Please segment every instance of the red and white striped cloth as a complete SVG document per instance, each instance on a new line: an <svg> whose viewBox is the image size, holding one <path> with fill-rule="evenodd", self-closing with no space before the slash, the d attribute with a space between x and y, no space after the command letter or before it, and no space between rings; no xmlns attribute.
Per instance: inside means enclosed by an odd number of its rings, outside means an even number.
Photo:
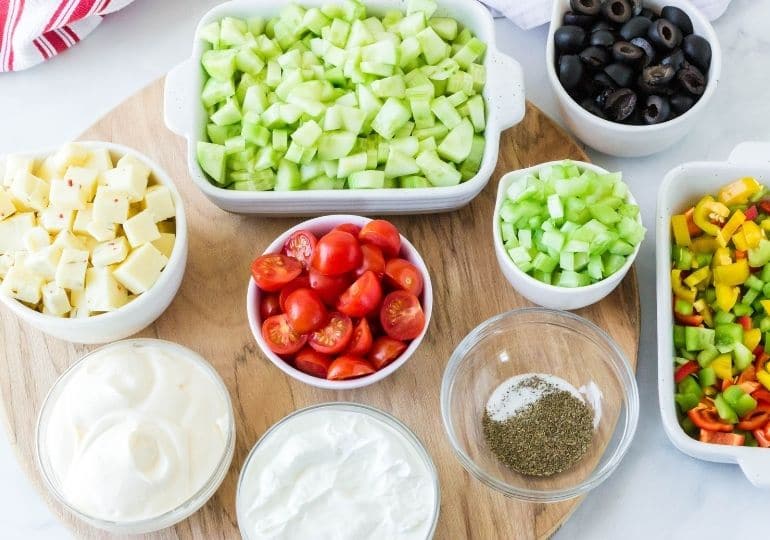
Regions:
<svg viewBox="0 0 770 540"><path fill-rule="evenodd" d="M119 10L134 0L0 0L0 72L18 71L31 67L52 57L77 43L91 32L101 21L104 15Z"/></svg>

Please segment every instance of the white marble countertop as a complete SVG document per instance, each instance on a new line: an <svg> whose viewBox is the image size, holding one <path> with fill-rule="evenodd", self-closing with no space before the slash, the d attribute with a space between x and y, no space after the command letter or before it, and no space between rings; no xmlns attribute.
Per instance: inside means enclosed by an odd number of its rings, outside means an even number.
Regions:
<svg viewBox="0 0 770 540"><path fill-rule="evenodd" d="M737 466L712 464L695 460L678 452L669 442L663 430L657 404L654 273L654 238L651 230L637 262L643 315L637 379L641 397L641 420L632 448L614 475L591 494L557 534L556 539L655 538L709 538L753 536L764 527L755 521L766 515L768 494L751 486ZM53 147L78 134L114 106L167 71L187 56L196 21L216 0L137 1L124 10L107 18L90 38L50 62L22 73L0 75L0 152ZM611 170L621 169L641 205L646 226L652 230L657 188L666 171L684 161L725 159L734 146L745 140L770 140L770 40L767 36L770 1L734 0L726 14L715 25L725 54L722 81L710 108L689 137L674 148L647 159L621 160L592 153L592 160ZM29 540L69 538L69 534L57 523L20 471L5 436L0 434L0 537ZM544 60L546 26L526 32L501 19L496 23L501 50L519 59L524 68L528 98L554 118L558 117L555 101L546 78Z"/></svg>

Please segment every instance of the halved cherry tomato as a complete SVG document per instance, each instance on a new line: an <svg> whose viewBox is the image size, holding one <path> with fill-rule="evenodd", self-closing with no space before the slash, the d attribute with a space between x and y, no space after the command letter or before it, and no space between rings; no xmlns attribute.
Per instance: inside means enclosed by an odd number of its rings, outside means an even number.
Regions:
<svg viewBox="0 0 770 540"><path fill-rule="evenodd" d="M327 379L332 380L340 380L354 378L368 375L375 372L374 368L363 358L352 355L343 355L333 361L328 370Z"/></svg>
<svg viewBox="0 0 770 540"><path fill-rule="evenodd" d="M419 301L415 295L405 291L395 291L390 293L385 297L380 314L380 319L383 329L388 336L401 341L415 339L422 331L425 325L425 316Z"/></svg>
<svg viewBox="0 0 770 540"><path fill-rule="evenodd" d="M351 223L346 223L339 225L332 230L337 230L346 232L352 235L357 238L361 230L360 227Z"/></svg>
<svg viewBox="0 0 770 540"><path fill-rule="evenodd" d="M385 268L385 275L393 286L408 291L416 296L420 295L423 289L423 278L418 268L410 262L404 259L399 258L395 258L388 261Z"/></svg>
<svg viewBox="0 0 770 540"><path fill-rule="evenodd" d="M385 220L372 220L363 227L358 237L363 243L372 244L381 248L386 258L397 257L400 251L401 241L399 230L393 224Z"/></svg>
<svg viewBox="0 0 770 540"><path fill-rule="evenodd" d="M743 327L744 331L748 331L752 329L753 325L752 320L749 316L745 316L738 317L737 322Z"/></svg>
<svg viewBox="0 0 770 540"><path fill-rule="evenodd" d="M294 362L296 368L303 372L313 376L325 379L327 377L328 369L332 362L331 358L327 355L318 352L306 345L302 350L297 353Z"/></svg>
<svg viewBox="0 0 770 540"><path fill-rule="evenodd" d="M758 213L756 205L752 205L744 212L745 218L748 221L753 221L758 215Z"/></svg>
<svg viewBox="0 0 770 540"><path fill-rule="evenodd" d="M770 448L770 428L767 427L763 430L758 429L753 431L753 434L759 446L765 448Z"/></svg>
<svg viewBox="0 0 770 540"><path fill-rule="evenodd" d="M326 276L314 269L309 270L309 280L311 288L316 291L324 302L330 306L335 306L338 301L341 294L350 286L351 280L348 274L333 276Z"/></svg>
<svg viewBox="0 0 770 540"><path fill-rule="evenodd" d="M300 288L288 295L285 304L285 312L290 325L297 332L303 334L311 332L320 328L325 324L328 316L326 308L321 300L316 293L309 288Z"/></svg>
<svg viewBox="0 0 770 540"><path fill-rule="evenodd" d="M728 433L701 429L699 440L702 442L733 446L742 446L745 441L745 436L734 433Z"/></svg>
<svg viewBox="0 0 770 540"><path fill-rule="evenodd" d="M340 275L355 270L361 265L363 257L360 245L354 236L346 232L338 230L333 230L322 237L318 242L314 251L311 263L313 268L325 275Z"/></svg>
<svg viewBox="0 0 770 540"><path fill-rule="evenodd" d="M352 323L349 317L341 313L335 312L330 314L326 325L310 334L308 341L310 346L317 351L326 354L338 354L347 346L351 338L353 331Z"/></svg>
<svg viewBox="0 0 770 540"><path fill-rule="evenodd" d="M740 422L737 425L738 429L747 431L751 431L762 428L770 421L770 404L759 403L755 409L742 418Z"/></svg>
<svg viewBox="0 0 770 540"><path fill-rule="evenodd" d="M355 272L355 276L359 277L367 271L372 271L379 279L384 275L386 266L384 257L382 251L379 247L369 244L363 244L361 248L363 256L363 261L360 267Z"/></svg>
<svg viewBox="0 0 770 540"><path fill-rule="evenodd" d="M373 337L370 327L366 318L362 318L355 327L350 343L346 352L347 354L365 357L369 352L372 346Z"/></svg>
<svg viewBox="0 0 770 540"><path fill-rule="evenodd" d="M676 383L679 383L689 376L699 371L699 365L696 361L691 361L684 364L676 370L674 378Z"/></svg>
<svg viewBox="0 0 770 540"><path fill-rule="evenodd" d="M260 318L264 320L274 315L278 315L282 312L279 300L278 295L274 294L263 294L260 303Z"/></svg>
<svg viewBox="0 0 770 540"><path fill-rule="evenodd" d="M367 271L359 278L341 295L337 304L337 309L341 312L352 317L363 317L377 309L382 299L382 288L379 280L372 271Z"/></svg>
<svg viewBox="0 0 770 540"><path fill-rule="evenodd" d="M368 359L378 371L392 362L402 354L407 349L407 344L401 341L396 340L386 336L381 336L376 339L373 344Z"/></svg>
<svg viewBox="0 0 770 540"><path fill-rule="evenodd" d="M703 317L700 315L683 315L675 311L674 314L677 321L681 324L688 326L700 326L703 322Z"/></svg>
<svg viewBox="0 0 770 540"><path fill-rule="evenodd" d="M702 429L710 431L730 432L733 431L733 425L722 422L715 408L708 408L699 406L687 412L688 416L696 426Z"/></svg>
<svg viewBox="0 0 770 540"><path fill-rule="evenodd" d="M752 397L760 401L763 401L770 404L770 391L763 388L760 388L751 393Z"/></svg>
<svg viewBox="0 0 770 540"><path fill-rule="evenodd" d="M283 253L298 260L305 269L309 267L313 252L317 243L317 239L312 232L305 230L297 230L288 238L283 247Z"/></svg>
<svg viewBox="0 0 770 540"><path fill-rule="evenodd" d="M253 261L251 267L252 276L258 286L262 289L269 292L274 292L279 290L285 285L300 275L302 271L302 266L300 262L283 254L269 254L260 256Z"/></svg>
<svg viewBox="0 0 770 540"><path fill-rule="evenodd" d="M301 288L307 288L311 286L308 277L305 275L301 275L285 285L281 290L279 296L279 305L282 311L286 312L286 299L291 293Z"/></svg>
<svg viewBox="0 0 770 540"><path fill-rule="evenodd" d="M285 314L281 314L270 317L263 322L262 329L262 335L271 350L275 353L281 355L287 355L295 353L303 347L307 341L307 336L298 333L293 330L289 324L288 318Z"/></svg>

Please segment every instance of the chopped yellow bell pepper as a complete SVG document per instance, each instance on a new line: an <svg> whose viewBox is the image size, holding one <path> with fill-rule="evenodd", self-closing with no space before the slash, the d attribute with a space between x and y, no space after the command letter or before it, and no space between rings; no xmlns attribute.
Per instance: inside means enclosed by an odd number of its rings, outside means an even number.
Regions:
<svg viewBox="0 0 770 540"><path fill-rule="evenodd" d="M729 249L721 247L717 248L712 259L713 266L722 266L731 264L733 261Z"/></svg>
<svg viewBox="0 0 770 540"><path fill-rule="evenodd" d="M703 298L695 301L693 304L694 309L703 317L703 322L709 327L713 327L713 321L712 314L711 310L708 305Z"/></svg>
<svg viewBox="0 0 770 540"><path fill-rule="evenodd" d="M673 215L671 221L674 238L677 245L683 247L689 246L691 243L691 239L687 222L687 217L683 214Z"/></svg>
<svg viewBox="0 0 770 540"><path fill-rule="evenodd" d="M733 235L731 239L736 249L742 251L748 251L748 245L745 236L742 231L739 231Z"/></svg>
<svg viewBox="0 0 770 540"><path fill-rule="evenodd" d="M725 312L729 312L737 302L740 290L739 287L729 287L731 286L715 284L716 300L719 309Z"/></svg>
<svg viewBox="0 0 770 540"><path fill-rule="evenodd" d="M770 218L765 218L760 224L761 228L766 232L770 232Z"/></svg>
<svg viewBox="0 0 770 540"><path fill-rule="evenodd" d="M707 279L711 277L711 272L708 267L704 267L695 271L686 278L684 280L684 284L690 287L696 287L700 283Z"/></svg>
<svg viewBox="0 0 770 540"><path fill-rule="evenodd" d="M711 363L710 366L714 371L717 377L724 380L728 380L732 379L732 358L730 354L723 354L714 359Z"/></svg>
<svg viewBox="0 0 770 540"><path fill-rule="evenodd" d="M687 288L683 285L681 275L682 270L674 269L671 272L672 290L677 297L690 303L694 302L697 294L696 288Z"/></svg>
<svg viewBox="0 0 770 540"><path fill-rule="evenodd" d="M748 279L750 272L748 262L746 259L741 259L731 264L717 267L714 270L714 283L717 284L732 286L742 285Z"/></svg>
<svg viewBox="0 0 770 540"><path fill-rule="evenodd" d="M748 248L751 249L758 247L760 240L764 237L761 228L757 224L752 221L745 221L741 227L741 230L745 238Z"/></svg>
<svg viewBox="0 0 770 540"><path fill-rule="evenodd" d="M760 303L764 309L766 314L769 315L770 315L770 300L761 300Z"/></svg>
<svg viewBox="0 0 770 540"><path fill-rule="evenodd" d="M717 242L713 236L700 236L692 241L691 246L691 250L696 253L714 253L718 246Z"/></svg>
<svg viewBox="0 0 770 540"><path fill-rule="evenodd" d="M758 380L766 389L770 390L770 372L763 370L759 370L756 374Z"/></svg>
<svg viewBox="0 0 770 540"><path fill-rule="evenodd" d="M693 215L693 221L698 227L706 233L712 236L716 236L720 230L720 226L711 222L711 220L722 221L728 217L730 213L728 208L723 204L715 201L713 197L709 196L705 196L698 203L695 208Z"/></svg>
<svg viewBox="0 0 770 540"><path fill-rule="evenodd" d="M753 351L759 344L761 340L762 336L761 330L758 328L754 328L744 332L743 337L743 343L749 350Z"/></svg>
<svg viewBox="0 0 770 540"><path fill-rule="evenodd" d="M734 205L747 203L750 198L761 190L761 186L757 180L751 177L744 177L720 189L718 193L718 198L720 202L730 206Z"/></svg>
<svg viewBox="0 0 770 540"><path fill-rule="evenodd" d="M746 220L744 213L740 210L736 210L725 225L716 235L717 241L722 247L726 247L729 241L739 228Z"/></svg>

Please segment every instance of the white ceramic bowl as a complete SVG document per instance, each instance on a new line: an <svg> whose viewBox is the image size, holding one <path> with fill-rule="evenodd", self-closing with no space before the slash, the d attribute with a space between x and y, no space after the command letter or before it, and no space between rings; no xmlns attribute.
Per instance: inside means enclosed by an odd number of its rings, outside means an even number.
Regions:
<svg viewBox="0 0 770 540"><path fill-rule="evenodd" d="M248 321L252 332L263 354L275 365L285 373L295 379L315 387L333 390L344 390L364 387L385 379L406 363L420 345L430 325L433 303L432 285L429 272L417 249L401 234L401 257L409 261L419 269L423 277L424 285L420 298L425 317L425 327L418 337L411 341L405 351L392 363L370 375L350 380L328 380L309 375L295 368L270 350L262 335L261 329L263 320L258 310L263 293L251 277L249 281L246 300ZM353 215L330 215L307 220L291 228L275 239L263 253L279 253L287 240L296 230L309 230L319 237L328 232L335 227L344 223L351 223L361 227L372 219Z"/></svg>
<svg viewBox="0 0 770 540"><path fill-rule="evenodd" d="M770 490L770 450L761 448L735 447L706 443L691 438L683 430L678 422L674 395L675 389L673 360L674 356L671 281L671 235L670 218L698 201L704 195L716 193L720 187L741 177L752 176L765 186L770 186L770 143L744 143L735 148L726 162L694 162L681 165L671 170L666 176L660 188L657 209L656 252L659 404L665 430L672 443L681 451L693 457L709 461L738 464L752 484Z"/></svg>
<svg viewBox="0 0 770 540"><path fill-rule="evenodd" d="M485 151L480 170L476 176L464 183L450 187L400 189L299 191L295 192L246 192L223 189L211 184L198 164L196 157L196 141L204 139L206 116L200 100L200 92L204 81L199 59L204 49L202 41L194 38L191 57L167 74L165 88L165 123L171 130L187 139L189 173L194 183L213 203L225 210L239 213L273 215L314 215L337 212L376 214L410 214L435 212L456 209L470 202L487 184L497 163L500 133L520 122L524 115L525 107L523 75L519 63L497 50L493 20L488 10L477 2L466 0L440 0L437 15L454 17L473 31L488 47L485 60L488 80L484 92L488 107ZM225 16L246 17L275 17L290 0L260 2L256 0L234 0L217 6L206 13L199 22L198 28ZM406 0L370 0L365 3L369 13L382 15L390 9L405 10ZM301 0L300 4L307 6L321 6L326 0Z"/></svg>
<svg viewBox="0 0 770 540"><path fill-rule="evenodd" d="M85 318L68 319L41 313L6 295L0 293L0 302L21 319L39 330L56 338L75 343L95 344L119 340L139 332L157 319L171 303L180 287L186 266L188 250L187 225L182 199L171 178L160 166L139 152L123 145L107 142L91 141L77 142L87 148L107 148L115 161L125 155L131 155L146 163L152 170L151 177L159 183L168 187L172 194L176 210L176 240L167 265L152 288L128 304L115 311ZM28 155L41 158L53 153L56 149L43 152L28 153Z"/></svg>
<svg viewBox="0 0 770 540"><path fill-rule="evenodd" d="M641 242L619 270L610 276L591 285L574 288L560 287L544 283L522 271L511 259L505 249L500 230L499 219L500 210L506 198L506 192L513 180L548 166L562 163L562 161L553 161L508 173L500 179L495 210L493 216L493 239L498 262L505 277L517 291L529 300L541 306L554 309L571 310L578 309L595 303L606 297L618 286L630 269L639 251ZM606 170L591 163L572 161L576 166L601 174L609 174ZM627 201L636 205L636 200L629 191ZM638 219L641 225L641 215Z"/></svg>
<svg viewBox="0 0 770 540"><path fill-rule="evenodd" d="M716 32L706 17L687 0L644 0L644 5L658 12L663 7L669 5L679 7L689 15L693 23L695 33L708 40L712 49L712 61L707 77L707 87L700 99L691 109L681 116L672 120L649 126L637 126L621 124L602 119L588 112L573 99L562 86L557 76L554 37L555 32L563 23L563 14L569 10L570 0L554 0L553 10L546 51L546 60L548 77L556 95L564 122L579 139L596 150L619 157L636 157L650 155L668 148L680 140L689 132L706 109L718 86L722 64L722 53Z"/></svg>

